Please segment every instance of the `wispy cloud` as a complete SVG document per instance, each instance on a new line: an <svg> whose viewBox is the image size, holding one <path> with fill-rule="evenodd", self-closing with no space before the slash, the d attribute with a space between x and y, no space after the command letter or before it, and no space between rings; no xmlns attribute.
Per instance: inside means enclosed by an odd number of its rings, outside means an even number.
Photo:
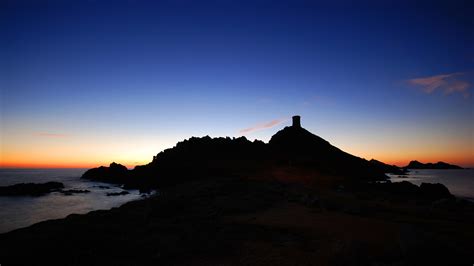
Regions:
<svg viewBox="0 0 474 266"><path fill-rule="evenodd" d="M243 134L247 134L252 132L261 130L271 128L284 122L289 120L289 118L280 118L282 119L277 119L269 121L270 122L260 123L251 127L240 130L239 133Z"/></svg>
<svg viewBox="0 0 474 266"><path fill-rule="evenodd" d="M69 137L67 136L69 135L65 134L55 133L45 132L37 132L32 135L40 137L59 138Z"/></svg>
<svg viewBox="0 0 474 266"><path fill-rule="evenodd" d="M453 73L424 77L416 78L407 80L408 84L420 87L423 92L429 94L439 91L443 92L443 94L447 95L455 93L459 93L465 98L470 98L470 91L471 83L463 79L466 73L462 72L456 72L458 73Z"/></svg>

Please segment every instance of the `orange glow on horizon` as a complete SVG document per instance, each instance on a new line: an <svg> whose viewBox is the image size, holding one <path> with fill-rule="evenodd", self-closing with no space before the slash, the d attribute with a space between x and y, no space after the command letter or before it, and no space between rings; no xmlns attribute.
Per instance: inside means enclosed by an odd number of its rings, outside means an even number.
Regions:
<svg viewBox="0 0 474 266"><path fill-rule="evenodd" d="M108 166L113 160L108 161L104 160L93 162L77 162L69 161L71 162L51 161L46 162L44 161L35 161L5 160L0 162L0 168L88 168L86 169L102 166ZM375 159L387 164L394 165L401 167L406 166L412 160L416 160L425 163L435 163L440 161L465 167L470 167L474 166L474 162L466 158L438 158L434 156L428 156L416 158L405 159L390 157L375 157L365 158L366 160ZM130 161L126 162L114 161L117 163L124 164L127 168L132 169L138 165L144 165L150 162L151 160L147 161L130 163Z"/></svg>
<svg viewBox="0 0 474 266"><path fill-rule="evenodd" d="M34 161L0 161L0 168L60 168L83 168L88 169L97 167L102 166L107 166L114 161L87 162L66 162L54 161L50 162ZM119 163L125 166L129 169L133 169L135 166L147 164L149 162L137 163L139 162L133 163L116 161L114 162Z"/></svg>
<svg viewBox="0 0 474 266"><path fill-rule="evenodd" d="M124 137L97 137L93 139L86 138L60 139L27 138L12 134L0 147L0 168L92 168L100 166L107 166L113 162L119 163L131 169L138 165L144 165L150 162L155 154L163 150L174 146L177 140L182 139L182 136L140 138L135 141L130 141ZM388 141L384 138L367 140L364 136L357 136L351 135L349 139L343 135L335 135L334 140L331 144L351 154L368 160L375 159L390 165L405 166L412 160L417 160L423 163L443 161L447 163L459 165L463 167L474 167L474 156L472 146L466 145L464 139L448 142L441 142L429 139L426 143L420 143L417 138L401 136L393 141ZM405 139L414 139L418 142L406 142Z"/></svg>
<svg viewBox="0 0 474 266"><path fill-rule="evenodd" d="M82 168L86 169L95 168L101 166L108 166L112 161L111 162L99 163L76 164L72 163L40 163L28 162L8 163L4 163L0 164L0 168L23 168L27 169L32 168L42 168L46 169L50 168L51 169L62 168L66 169L71 168ZM122 164L125 166L129 169L133 169L136 166L141 164ZM116 162L119 163L121 162Z"/></svg>

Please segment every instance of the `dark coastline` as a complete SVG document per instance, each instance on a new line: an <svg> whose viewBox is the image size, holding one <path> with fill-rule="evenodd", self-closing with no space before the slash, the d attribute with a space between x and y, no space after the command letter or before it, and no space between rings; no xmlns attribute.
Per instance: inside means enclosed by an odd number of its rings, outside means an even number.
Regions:
<svg viewBox="0 0 474 266"><path fill-rule="evenodd" d="M474 227L474 204L454 197L445 186L438 184L422 184L418 187L408 182L390 183L383 172L388 169L396 173L399 169L374 160L367 161L344 152L300 127L298 118L296 126L287 127L276 134L269 143L251 142L243 138L191 138L157 155L150 164L129 170L118 164L92 169L84 174L84 178L109 182L147 190L158 189L159 193L148 198L127 203L118 208L105 211L95 211L82 215L70 215L64 219L47 221L0 235L0 264L5 265L152 265L373 265L470 265L474 259Z"/></svg>

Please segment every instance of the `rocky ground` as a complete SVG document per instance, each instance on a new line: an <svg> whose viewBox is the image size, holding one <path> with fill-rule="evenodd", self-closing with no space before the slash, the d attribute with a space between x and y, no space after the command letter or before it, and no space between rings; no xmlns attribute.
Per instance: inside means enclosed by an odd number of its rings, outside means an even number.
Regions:
<svg viewBox="0 0 474 266"><path fill-rule="evenodd" d="M161 189L157 195L147 199L131 202L108 211L96 211L83 215L71 215L64 219L43 222L27 228L0 235L0 264L5 265L15 264L46 265L56 264L67 265L308 265L472 265L474 245L474 209L472 204L455 199L435 200L395 196L386 191L328 185L321 181L319 185L302 182L290 182L254 178L222 177L187 182Z"/></svg>

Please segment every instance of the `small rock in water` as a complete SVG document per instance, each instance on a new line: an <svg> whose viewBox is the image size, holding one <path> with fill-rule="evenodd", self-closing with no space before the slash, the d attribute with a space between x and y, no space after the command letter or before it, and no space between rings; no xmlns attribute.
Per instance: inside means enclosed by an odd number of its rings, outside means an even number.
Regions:
<svg viewBox="0 0 474 266"><path fill-rule="evenodd" d="M40 196L64 188L63 184L59 182L49 182L45 183L22 183L9 186L4 186L0 187L0 196Z"/></svg>
<svg viewBox="0 0 474 266"><path fill-rule="evenodd" d="M129 194L129 192L124 190L125 191L118 192L114 192L108 193L105 195L110 196L114 196L125 195Z"/></svg>
<svg viewBox="0 0 474 266"><path fill-rule="evenodd" d="M80 193L88 193L91 191L87 190L83 190L72 189L68 190L61 190L60 192L65 195L70 195Z"/></svg>
<svg viewBox="0 0 474 266"><path fill-rule="evenodd" d="M101 189L108 189L111 187L107 186L99 185L97 186L93 186Z"/></svg>

